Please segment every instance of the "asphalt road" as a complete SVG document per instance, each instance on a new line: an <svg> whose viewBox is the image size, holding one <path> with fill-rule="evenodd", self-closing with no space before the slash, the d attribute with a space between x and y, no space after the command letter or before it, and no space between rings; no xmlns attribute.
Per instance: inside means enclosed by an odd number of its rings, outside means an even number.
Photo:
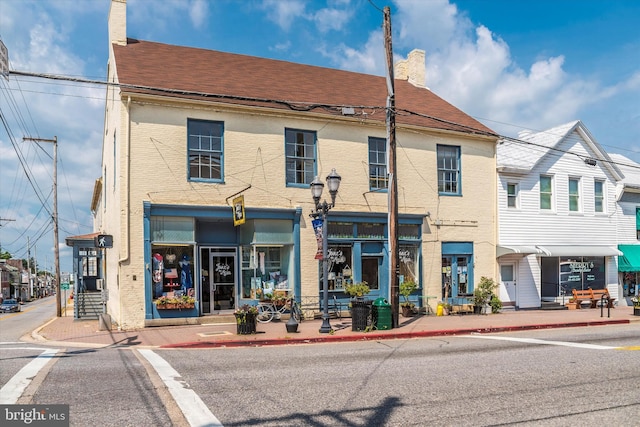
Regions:
<svg viewBox="0 0 640 427"><path fill-rule="evenodd" d="M578 328L389 341L266 347L172 350L130 348L68 349L5 341L8 318L0 316L1 339L0 350L0 402L5 403L44 404L65 403L70 405L70 426L157 426L161 425L226 426L476 426L512 424L538 426L595 425L637 426L640 407L640 332L636 324L589 328ZM37 310L54 312L55 306L44 303ZM28 311L14 317L27 319Z"/></svg>

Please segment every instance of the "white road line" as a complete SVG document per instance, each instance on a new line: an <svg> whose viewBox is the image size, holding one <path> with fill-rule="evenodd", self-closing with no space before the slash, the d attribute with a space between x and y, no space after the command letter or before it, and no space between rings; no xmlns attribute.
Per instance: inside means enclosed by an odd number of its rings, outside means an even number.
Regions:
<svg viewBox="0 0 640 427"><path fill-rule="evenodd" d="M0 390L0 404L15 404L22 395L25 390L32 380L43 367L58 353L59 349L45 349L42 353L16 373ZM37 350L44 350L40 348Z"/></svg>
<svg viewBox="0 0 640 427"><path fill-rule="evenodd" d="M509 341L528 343L532 344L553 345L596 350L606 350L617 349L618 347L596 345L592 344L576 343L572 342L552 341L543 340L528 338L518 338L498 336L480 335L470 335L467 337L486 339Z"/></svg>
<svg viewBox="0 0 640 427"><path fill-rule="evenodd" d="M190 425L195 427L199 426L206 427L222 426L221 422L217 419L200 398L189 386L185 381L180 379L181 375L173 368L161 357L151 350L147 349L138 349L139 353L146 358L165 384Z"/></svg>

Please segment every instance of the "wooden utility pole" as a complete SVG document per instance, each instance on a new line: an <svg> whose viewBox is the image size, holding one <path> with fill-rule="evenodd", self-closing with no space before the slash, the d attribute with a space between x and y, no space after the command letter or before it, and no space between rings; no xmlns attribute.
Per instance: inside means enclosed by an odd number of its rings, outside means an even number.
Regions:
<svg viewBox="0 0 640 427"><path fill-rule="evenodd" d="M396 329L399 325L399 262L398 239L398 220L396 163L395 104L394 76L390 9L387 5L384 9L384 43L388 69L387 78L388 97L387 102L387 136L388 142L387 146L389 186L388 191L388 206L389 250L390 256L389 279L391 294L392 327Z"/></svg>
<svg viewBox="0 0 640 427"><path fill-rule="evenodd" d="M24 137L23 140L27 141L46 142L53 143L53 209L54 237L54 250L56 274L55 278L56 300L56 316L61 318L62 314L61 304L60 285L61 274L60 270L59 249L58 215L57 198L57 138L55 135L53 139L32 138Z"/></svg>

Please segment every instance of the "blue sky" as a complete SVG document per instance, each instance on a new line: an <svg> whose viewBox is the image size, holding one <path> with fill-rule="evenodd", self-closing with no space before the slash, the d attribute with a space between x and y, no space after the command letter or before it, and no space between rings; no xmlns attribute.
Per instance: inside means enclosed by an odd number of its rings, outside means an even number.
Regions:
<svg viewBox="0 0 640 427"><path fill-rule="evenodd" d="M129 37L172 44L205 48L380 75L385 73L381 10L388 5L392 11L393 50L397 60L403 58L414 48L426 50L427 88L503 135L516 136L521 129L542 130L580 118L605 150L618 153L640 163L640 17L640 2L633 0L344 0L127 0L127 32ZM62 271L71 271L70 251L64 244L64 237L93 232L89 208L94 182L100 175L105 90L101 86L56 81L11 75L8 82L0 78L0 109L6 125L0 125L0 218L16 221L0 221L0 246L18 257L25 257L28 237L41 267L53 270L52 203L52 145L22 141L24 136L59 139L58 196ZM104 81L108 56L107 23L110 0L0 0L0 37L8 49L11 70L64 75Z"/></svg>

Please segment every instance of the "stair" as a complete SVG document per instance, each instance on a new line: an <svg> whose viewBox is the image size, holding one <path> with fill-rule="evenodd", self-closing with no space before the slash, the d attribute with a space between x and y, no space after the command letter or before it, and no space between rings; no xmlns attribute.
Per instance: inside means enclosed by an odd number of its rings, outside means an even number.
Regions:
<svg viewBox="0 0 640 427"><path fill-rule="evenodd" d="M75 314L77 319L98 319L100 314L103 312L103 306L100 292L81 292L76 295L74 303L76 305Z"/></svg>
<svg viewBox="0 0 640 427"><path fill-rule="evenodd" d="M567 310L568 308L567 306L563 305L562 306L559 302L547 301L541 301L540 311L541 310Z"/></svg>

